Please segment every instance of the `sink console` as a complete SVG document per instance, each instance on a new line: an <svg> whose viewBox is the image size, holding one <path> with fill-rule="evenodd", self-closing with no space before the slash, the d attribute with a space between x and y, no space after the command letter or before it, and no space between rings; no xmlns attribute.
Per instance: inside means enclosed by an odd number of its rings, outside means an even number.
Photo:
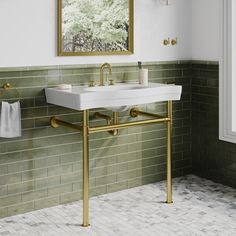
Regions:
<svg viewBox="0 0 236 236"><path fill-rule="evenodd" d="M82 226L86 227L90 226L89 221L89 135L95 133L108 131L111 135L118 135L118 130L129 127L152 124L162 123L166 123L167 129L167 196L166 203L172 203L172 197L171 152L172 120L172 100L180 100L182 90L181 86L156 83L150 83L146 86L135 84L122 83L109 86L95 86L91 87L87 86L73 86L63 90L61 87L51 88L46 88L45 90L47 102L56 105L76 110L83 111L83 121L81 125L76 125L62 120L57 117L51 117L51 127L56 128L62 126L75 129L81 132L83 139L83 222ZM140 110L136 105L158 102L162 102L167 101L167 106L166 115L155 114ZM95 126L91 127L89 121L89 111L95 108L105 108L113 111L113 117L96 112L95 117L106 119L106 124L101 126ZM131 118L139 116L146 117L147 119L131 121L120 123L118 117L119 111L123 111L128 109L131 108L130 113Z"/></svg>

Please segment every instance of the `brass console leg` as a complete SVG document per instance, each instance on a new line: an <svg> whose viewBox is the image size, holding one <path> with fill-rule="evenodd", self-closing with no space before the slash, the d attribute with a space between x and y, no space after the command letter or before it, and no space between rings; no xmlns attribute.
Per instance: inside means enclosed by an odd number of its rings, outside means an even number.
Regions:
<svg viewBox="0 0 236 236"><path fill-rule="evenodd" d="M173 203L172 198L172 161L172 141L171 143L172 135L172 101L168 101L167 108L167 114L169 119L170 117L170 121L167 122L167 201L166 201L168 204Z"/></svg>
<svg viewBox="0 0 236 236"><path fill-rule="evenodd" d="M82 226L85 227L86 227L90 226L89 221L89 135L88 131L89 127L89 112L90 111L87 110L83 111L83 128L82 126L83 132L83 222Z"/></svg>
<svg viewBox="0 0 236 236"><path fill-rule="evenodd" d="M119 123L119 113L117 112L113 112L113 124L116 125ZM117 136L118 134L118 129L114 129L116 130L113 130L113 136Z"/></svg>

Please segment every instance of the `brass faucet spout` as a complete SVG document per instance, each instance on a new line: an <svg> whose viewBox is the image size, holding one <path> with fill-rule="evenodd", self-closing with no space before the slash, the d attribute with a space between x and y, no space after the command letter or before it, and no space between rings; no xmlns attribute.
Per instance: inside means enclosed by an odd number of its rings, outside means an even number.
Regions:
<svg viewBox="0 0 236 236"><path fill-rule="evenodd" d="M112 73L112 69L110 64L109 63L105 63L101 65L100 70L100 86L104 86L104 70L106 67L109 71L110 76Z"/></svg>

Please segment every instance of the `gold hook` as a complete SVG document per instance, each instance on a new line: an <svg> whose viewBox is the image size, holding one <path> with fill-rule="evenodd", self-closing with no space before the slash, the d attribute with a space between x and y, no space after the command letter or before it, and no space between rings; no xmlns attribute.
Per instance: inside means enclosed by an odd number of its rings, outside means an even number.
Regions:
<svg viewBox="0 0 236 236"><path fill-rule="evenodd" d="M8 91L12 90L12 89L16 91L18 98L20 98L20 94L18 90L16 88L12 88L11 84L7 82L8 83L6 83L2 86L2 90L0 87L0 94L1 96L3 91Z"/></svg>
<svg viewBox="0 0 236 236"><path fill-rule="evenodd" d="M11 84L9 83L5 83L3 86L4 91L5 90L7 90L11 89Z"/></svg>
<svg viewBox="0 0 236 236"><path fill-rule="evenodd" d="M166 46L170 44L170 38L166 39L164 39L163 44Z"/></svg>
<svg viewBox="0 0 236 236"><path fill-rule="evenodd" d="M178 42L178 38L174 38L176 39L172 39L171 42L171 43L173 46L177 44Z"/></svg>

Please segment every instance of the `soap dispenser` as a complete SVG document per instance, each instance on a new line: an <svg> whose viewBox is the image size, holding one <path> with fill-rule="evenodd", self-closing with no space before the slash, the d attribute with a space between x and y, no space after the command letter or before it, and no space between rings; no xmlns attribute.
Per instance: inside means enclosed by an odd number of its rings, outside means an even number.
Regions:
<svg viewBox="0 0 236 236"><path fill-rule="evenodd" d="M139 72L139 84L143 85L144 86L148 86L148 69L144 69L143 70L141 61L138 62Z"/></svg>

